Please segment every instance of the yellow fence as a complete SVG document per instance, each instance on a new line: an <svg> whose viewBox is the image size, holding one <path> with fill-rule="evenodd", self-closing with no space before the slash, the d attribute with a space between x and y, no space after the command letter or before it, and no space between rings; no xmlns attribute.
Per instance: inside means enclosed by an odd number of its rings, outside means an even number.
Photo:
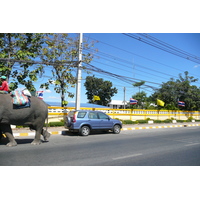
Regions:
<svg viewBox="0 0 200 200"><path fill-rule="evenodd" d="M107 114L113 118L118 118L123 120L127 119L128 120L136 120L145 119L149 118L155 120L162 120L169 119L173 118L177 120L186 120L190 117L192 117L195 119L200 119L200 111L194 111L166 110L152 110L132 109L118 109L98 108L81 108L81 110L96 110L101 111ZM63 117L65 114L66 116L69 111L76 109L73 107L48 107L49 115L49 120L52 121L59 121L64 118Z"/></svg>

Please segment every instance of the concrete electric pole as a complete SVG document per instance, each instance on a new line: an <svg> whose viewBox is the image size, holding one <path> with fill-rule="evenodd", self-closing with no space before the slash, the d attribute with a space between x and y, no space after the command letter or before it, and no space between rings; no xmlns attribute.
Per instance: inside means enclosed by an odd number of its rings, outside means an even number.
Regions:
<svg viewBox="0 0 200 200"><path fill-rule="evenodd" d="M77 70L77 76L76 91L76 110L79 110L80 108L80 103L81 87L81 75L82 59L82 47L83 33L80 33L79 42L79 62Z"/></svg>
<svg viewBox="0 0 200 200"><path fill-rule="evenodd" d="M125 105L126 101L126 87L124 87L124 110L126 107Z"/></svg>

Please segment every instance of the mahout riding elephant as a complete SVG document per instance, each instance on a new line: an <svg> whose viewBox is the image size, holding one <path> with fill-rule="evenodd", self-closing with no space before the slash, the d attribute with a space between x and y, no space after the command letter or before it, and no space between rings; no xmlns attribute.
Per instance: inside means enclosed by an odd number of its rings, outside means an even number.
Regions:
<svg viewBox="0 0 200 200"><path fill-rule="evenodd" d="M43 129L43 127L45 123L45 121L48 117L48 107L46 103L42 100L37 97L31 96L30 99L30 107L22 108L17 108L13 105L12 98L10 94L0 94L0 140L1 138L1 134L5 134L10 142L6 145L9 146L14 146L18 145L14 138L10 124L11 125L27 125L29 126L31 130L35 130L35 137L32 143L31 144L37 145L41 143L40 136L43 135L45 141L49 140L50 134L48 131Z"/></svg>

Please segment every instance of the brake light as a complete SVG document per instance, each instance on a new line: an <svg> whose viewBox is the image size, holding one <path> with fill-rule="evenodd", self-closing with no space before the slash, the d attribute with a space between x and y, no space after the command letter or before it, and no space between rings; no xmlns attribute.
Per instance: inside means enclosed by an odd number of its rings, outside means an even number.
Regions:
<svg viewBox="0 0 200 200"><path fill-rule="evenodd" d="M76 122L76 114L74 114L72 118L72 122Z"/></svg>

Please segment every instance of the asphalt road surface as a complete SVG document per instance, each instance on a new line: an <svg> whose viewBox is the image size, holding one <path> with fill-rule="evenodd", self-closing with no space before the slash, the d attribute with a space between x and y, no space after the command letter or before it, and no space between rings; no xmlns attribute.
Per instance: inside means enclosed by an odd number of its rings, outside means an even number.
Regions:
<svg viewBox="0 0 200 200"><path fill-rule="evenodd" d="M26 137L20 137L16 138L18 145L15 147L6 147L6 141L0 142L0 166L200 166L200 127L184 127L182 128L154 129L123 131L117 135L110 133L95 133L85 137L79 136L76 134L67 133L64 135L52 135L49 142L44 142L40 145L35 146L30 144L34 138L30 136Z"/></svg>

